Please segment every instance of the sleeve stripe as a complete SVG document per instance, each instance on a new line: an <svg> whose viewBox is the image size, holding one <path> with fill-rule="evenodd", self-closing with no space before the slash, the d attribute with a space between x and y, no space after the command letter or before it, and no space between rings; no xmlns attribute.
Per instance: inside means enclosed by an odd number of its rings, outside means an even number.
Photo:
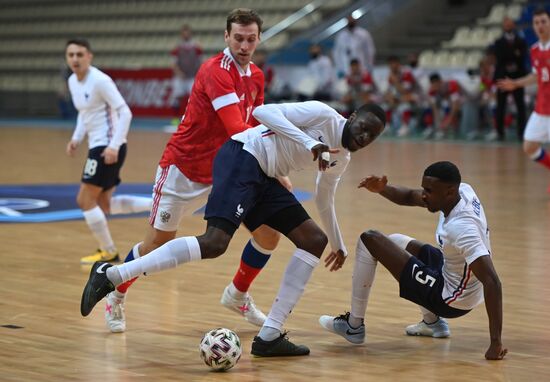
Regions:
<svg viewBox="0 0 550 382"><path fill-rule="evenodd" d="M240 101L236 93L234 92L227 94L219 97L211 101L214 108L216 111L228 105L236 103L240 103Z"/></svg>

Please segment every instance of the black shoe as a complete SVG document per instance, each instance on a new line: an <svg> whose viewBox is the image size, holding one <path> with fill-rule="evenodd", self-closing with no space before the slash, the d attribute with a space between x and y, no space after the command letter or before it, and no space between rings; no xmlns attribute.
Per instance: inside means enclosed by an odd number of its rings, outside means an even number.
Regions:
<svg viewBox="0 0 550 382"><path fill-rule="evenodd" d="M113 265L103 262L95 262L90 273L89 279L84 289L81 300L81 313L83 317L89 315L95 305L110 292L115 290L115 287L111 281L107 278L106 271L109 268L113 266Z"/></svg>
<svg viewBox="0 0 550 382"><path fill-rule="evenodd" d="M303 345L296 345L289 341L285 333L282 333L279 338L271 341L264 341L259 336L255 336L252 345L251 354L260 357L274 357L297 356L309 355L310 349Z"/></svg>

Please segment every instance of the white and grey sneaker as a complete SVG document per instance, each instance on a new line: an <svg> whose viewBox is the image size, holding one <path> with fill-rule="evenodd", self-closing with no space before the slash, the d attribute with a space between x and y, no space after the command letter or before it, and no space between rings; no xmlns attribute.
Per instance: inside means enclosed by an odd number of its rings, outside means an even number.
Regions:
<svg viewBox="0 0 550 382"><path fill-rule="evenodd" d="M416 324L410 325L406 327L406 334L412 336L425 336L437 338L444 338L449 337L451 333L449 327L448 323L444 318L439 318L435 323L429 324L422 320L422 321Z"/></svg>
<svg viewBox="0 0 550 382"><path fill-rule="evenodd" d="M107 295L106 299L105 312L105 321L108 328L112 333L120 333L125 331L126 327L125 315L124 310L124 298L117 298L114 294L114 292L112 292Z"/></svg>
<svg viewBox="0 0 550 382"><path fill-rule="evenodd" d="M229 287L225 287L220 303L227 308L237 313L243 317L247 321L255 326L262 327L266 319L266 315L260 310L256 306L248 291L242 299L237 299L232 296L229 291Z"/></svg>
<svg viewBox="0 0 550 382"><path fill-rule="evenodd" d="M349 323L349 317L350 313L346 311L346 313L336 317L332 316L324 315L319 318L319 322L322 327L331 332L339 335L345 338L349 342L356 344L362 344L365 340L365 325L361 324L358 328L352 328Z"/></svg>

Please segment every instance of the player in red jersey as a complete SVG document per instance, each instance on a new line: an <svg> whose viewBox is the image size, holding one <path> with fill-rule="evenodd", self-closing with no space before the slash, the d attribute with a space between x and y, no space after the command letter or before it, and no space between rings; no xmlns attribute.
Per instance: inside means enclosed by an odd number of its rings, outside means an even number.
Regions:
<svg viewBox="0 0 550 382"><path fill-rule="evenodd" d="M397 136L407 136L410 132L410 126L413 110L418 101L419 96L418 92L419 88L416 80L411 71L403 68L397 56L392 56L388 58L389 73L388 80L388 88L384 96L385 102L385 107L387 114L387 119L392 122L395 118L400 120L395 123L399 125L397 132Z"/></svg>
<svg viewBox="0 0 550 382"><path fill-rule="evenodd" d="M435 131L435 139L442 139L450 130L454 133L458 133L458 120L462 99L460 86L456 80L452 80L443 81L439 73L435 72L430 75L430 85L428 93L433 122L437 131Z"/></svg>
<svg viewBox="0 0 550 382"><path fill-rule="evenodd" d="M178 128L167 144L158 167L153 193L153 202L148 229L143 242L136 244L126 258L125 263L147 254L158 247L175 238L178 226L183 216L192 214L195 210L204 205L211 188L213 160L219 148L233 135L258 124L251 115L254 108L264 103L264 74L250 60L260 41L262 19L255 11L248 9L235 9L228 15L225 34L226 49L203 63L196 76L186 111ZM279 240L281 234L266 226L261 226L252 233L253 237L244 250L243 259L252 258L255 275L263 267ZM246 289L239 289L226 288L222 301L225 306L241 314L251 323L261 326L266 316L256 308ZM108 295L106 301L105 320L112 333L125 331L124 302L126 292L135 279L121 285L113 292ZM253 282L249 277L244 283Z"/></svg>
<svg viewBox="0 0 550 382"><path fill-rule="evenodd" d="M497 85L501 90L511 91L517 88L537 84L538 88L535 109L528 121L524 133L523 150L531 159L541 164L550 170L550 157L541 145L546 142L550 142L550 14L544 9L536 10L533 17L533 27L537 36L539 41L531 47L531 60L533 69L532 73L517 79L504 79L499 81Z"/></svg>

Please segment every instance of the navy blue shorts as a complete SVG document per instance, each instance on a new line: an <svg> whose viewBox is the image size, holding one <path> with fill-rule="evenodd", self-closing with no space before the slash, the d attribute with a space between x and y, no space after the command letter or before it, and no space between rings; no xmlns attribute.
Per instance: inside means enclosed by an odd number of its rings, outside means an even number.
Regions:
<svg viewBox="0 0 550 382"><path fill-rule="evenodd" d="M406 299L424 307L439 316L447 318L454 318L462 316L469 312L469 310L462 310L451 307L444 302L441 295L444 284L444 279L442 273L442 269L444 261L443 254L439 249L427 244L420 249L418 258L413 256L408 262L402 272L399 283L400 285L400 296Z"/></svg>
<svg viewBox="0 0 550 382"><path fill-rule="evenodd" d="M120 171L124 163L126 155L126 143L120 146L118 154L118 160L115 164L107 165L105 164L104 159L101 155L104 150L107 146L98 146L89 150L87 159L83 171L81 179L82 183L92 184L100 187L104 190L107 190L118 185L121 181L120 176Z"/></svg>
<svg viewBox="0 0 550 382"><path fill-rule="evenodd" d="M266 222L275 214L289 207L300 205L294 195L281 185L277 179L269 177L264 173L255 157L243 149L243 143L229 139L219 150L214 161L213 176L213 186L207 202L204 218L207 220L211 218L222 218L232 223L237 228L242 221L251 232Z"/></svg>

